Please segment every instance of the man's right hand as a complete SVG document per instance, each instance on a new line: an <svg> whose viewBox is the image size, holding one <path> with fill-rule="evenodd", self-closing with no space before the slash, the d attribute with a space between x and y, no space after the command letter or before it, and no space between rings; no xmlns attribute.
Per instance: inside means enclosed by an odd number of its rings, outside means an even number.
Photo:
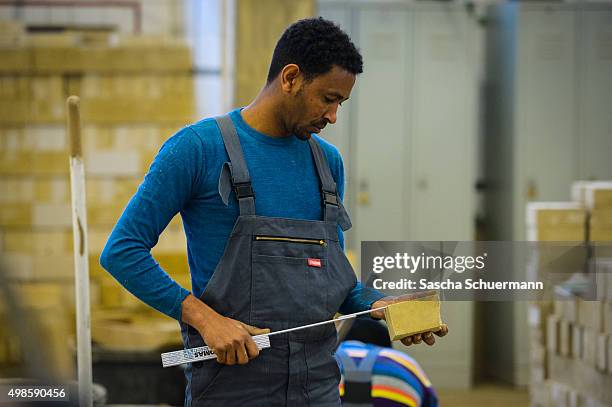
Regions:
<svg viewBox="0 0 612 407"><path fill-rule="evenodd" d="M195 328L202 336L207 346L216 354L218 362L229 365L240 364L246 364L249 360L258 356L259 350L251 336L269 333L270 329L261 329L221 315L204 303L190 294L182 303L182 320Z"/></svg>

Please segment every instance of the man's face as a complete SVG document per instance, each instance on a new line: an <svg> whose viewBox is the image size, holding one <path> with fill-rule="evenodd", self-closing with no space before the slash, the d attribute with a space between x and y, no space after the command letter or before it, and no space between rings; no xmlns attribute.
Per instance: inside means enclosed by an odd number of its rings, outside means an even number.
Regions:
<svg viewBox="0 0 612 407"><path fill-rule="evenodd" d="M304 82L291 100L289 109L291 110L291 132L304 141L309 139L312 133L319 133L328 124L335 124L338 107L349 98L356 79L355 75L337 66L333 67L328 73L314 77L310 82Z"/></svg>

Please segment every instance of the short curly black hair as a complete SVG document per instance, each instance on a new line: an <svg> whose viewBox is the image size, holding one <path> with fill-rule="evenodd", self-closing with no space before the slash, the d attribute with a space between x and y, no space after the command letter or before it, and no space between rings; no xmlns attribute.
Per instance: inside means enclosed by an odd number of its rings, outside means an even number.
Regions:
<svg viewBox="0 0 612 407"><path fill-rule="evenodd" d="M271 83L286 65L295 64L299 66L307 81L311 80L315 77L329 72L334 64L355 75L363 72L363 65L362 56L349 37L342 29L332 22L321 17L299 20L288 27L278 41L274 50L267 78L267 84Z"/></svg>

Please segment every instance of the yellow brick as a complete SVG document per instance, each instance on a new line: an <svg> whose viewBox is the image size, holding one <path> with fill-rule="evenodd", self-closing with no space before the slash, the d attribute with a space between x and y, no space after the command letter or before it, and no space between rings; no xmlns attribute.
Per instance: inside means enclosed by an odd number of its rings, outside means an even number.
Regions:
<svg viewBox="0 0 612 407"><path fill-rule="evenodd" d="M70 76L65 79L65 89L67 95L78 95L82 96L82 77L76 77ZM84 129L85 127L85 123L82 123Z"/></svg>
<svg viewBox="0 0 612 407"><path fill-rule="evenodd" d="M32 65L32 53L30 49L24 48L0 48L0 72L5 73L11 72L14 73L22 73L30 69Z"/></svg>
<svg viewBox="0 0 612 407"><path fill-rule="evenodd" d="M586 218L586 211L581 209L542 209L537 212L537 228L545 228L550 226L581 227L585 224Z"/></svg>
<svg viewBox="0 0 612 407"><path fill-rule="evenodd" d="M122 289L118 282L114 281L110 281L106 280L99 281L100 293L100 303L102 307L109 308L118 308L122 306L122 295L121 291Z"/></svg>
<svg viewBox="0 0 612 407"><path fill-rule="evenodd" d="M90 99L82 103L82 108L81 112L83 120L94 123L115 123L141 121L141 114L137 112L146 108L134 105L134 101L105 99L99 99Z"/></svg>
<svg viewBox="0 0 612 407"><path fill-rule="evenodd" d="M146 174L149 170L157 153L157 151L144 151L142 152L141 161L141 167L140 167L143 174Z"/></svg>
<svg viewBox="0 0 612 407"><path fill-rule="evenodd" d="M70 182L68 177L56 177L58 178L36 180L35 185L35 201L42 203L70 203Z"/></svg>
<svg viewBox="0 0 612 407"><path fill-rule="evenodd" d="M72 214L71 205L68 203L36 203L32 205L32 225L36 227L62 227L67 229L72 227Z"/></svg>
<svg viewBox="0 0 612 407"><path fill-rule="evenodd" d="M550 241L583 241L586 237L586 221L587 217L586 210L577 203L567 202L531 202L527 204L526 219L529 231L529 236L530 240Z"/></svg>
<svg viewBox="0 0 612 407"><path fill-rule="evenodd" d="M542 241L584 241L586 232L585 227L547 227L545 228L538 228L537 233L537 240Z"/></svg>
<svg viewBox="0 0 612 407"><path fill-rule="evenodd" d="M129 47L117 47L114 51L114 67L123 71L132 71L136 72L141 70L143 66L143 63L147 60L146 55L147 50L143 48ZM120 61L121 66L117 66L119 61Z"/></svg>
<svg viewBox="0 0 612 407"><path fill-rule="evenodd" d="M36 47L32 49L34 69L38 72L45 73L50 73L69 72L71 69L71 61L69 60L70 54L69 48L65 47L55 47L49 48L40 46L42 47Z"/></svg>
<svg viewBox="0 0 612 407"><path fill-rule="evenodd" d="M32 257L26 254L3 253L2 259L6 270L7 276L10 281L32 281L32 271L33 267L32 262Z"/></svg>
<svg viewBox="0 0 612 407"><path fill-rule="evenodd" d="M0 225L7 226L54 226L71 227L71 213L69 204L48 204L42 203L38 204L16 203L7 203L5 204L0 204Z"/></svg>
<svg viewBox="0 0 612 407"><path fill-rule="evenodd" d="M14 101L19 100L24 101L29 99L30 97L29 93L29 80L22 76L9 76L0 76L0 100L7 101ZM28 90L28 91L24 92L24 88Z"/></svg>
<svg viewBox="0 0 612 407"><path fill-rule="evenodd" d="M34 101L30 104L28 112L27 121L33 123L39 123L43 124L52 123L62 123L65 119L64 105L61 97L48 100L42 100Z"/></svg>
<svg viewBox="0 0 612 407"><path fill-rule="evenodd" d="M88 257L89 267L89 271L90 279L97 280L108 273L103 269L99 263L99 254L90 254Z"/></svg>
<svg viewBox="0 0 612 407"><path fill-rule="evenodd" d="M122 151L120 149L94 152L88 152L85 157L87 175L101 177L127 177L132 178L141 176L140 165L141 159L139 151Z"/></svg>
<svg viewBox="0 0 612 407"><path fill-rule="evenodd" d="M98 227L94 226L88 229L88 236L89 252L91 255L95 255L99 256L103 249L105 245L112 230L112 227Z"/></svg>
<svg viewBox="0 0 612 407"><path fill-rule="evenodd" d="M590 231L590 235L589 240L593 242L599 242L612 241L612 228L592 228Z"/></svg>
<svg viewBox="0 0 612 407"><path fill-rule="evenodd" d="M68 140L65 125L29 125L24 127L24 133L22 147L23 150L38 151L61 151L67 154L68 152Z"/></svg>
<svg viewBox="0 0 612 407"><path fill-rule="evenodd" d="M184 232L182 230L178 230L166 229L160 236L158 243L152 251L154 254L169 253L175 254L176 253L186 253L186 240Z"/></svg>
<svg viewBox="0 0 612 407"><path fill-rule="evenodd" d="M93 203L92 204L88 203L87 214L88 220L88 224L94 226L114 226L119 218L122 212L123 206L109 205L97 205ZM88 201L91 202L96 202L94 201Z"/></svg>
<svg viewBox="0 0 612 407"><path fill-rule="evenodd" d="M69 157L65 152L47 151L32 153L31 162L32 164L31 173L38 175L63 175L69 173Z"/></svg>
<svg viewBox="0 0 612 407"><path fill-rule="evenodd" d="M34 181L30 178L4 177L0 179L0 204L7 203L31 203L34 197Z"/></svg>
<svg viewBox="0 0 612 407"><path fill-rule="evenodd" d="M140 177L136 178L122 178L118 179L112 178L105 179L91 178L87 180L87 199L88 203L105 204L111 204L117 207L124 207L132 196L134 195L141 181Z"/></svg>
<svg viewBox="0 0 612 407"><path fill-rule="evenodd" d="M15 101L0 100L0 123L21 124L26 123L31 117L30 101L26 100L13 100Z"/></svg>
<svg viewBox="0 0 612 407"><path fill-rule="evenodd" d="M153 55L154 60L151 61L152 65L158 67L158 69L165 69L173 71L190 70L193 66L190 50L185 46L180 46L176 47L164 47Z"/></svg>
<svg viewBox="0 0 612 407"><path fill-rule="evenodd" d="M182 254L158 254L154 256L156 260L165 271L169 274L173 276L183 274L181 275L189 274L189 268L186 254Z"/></svg>
<svg viewBox="0 0 612 407"><path fill-rule="evenodd" d="M22 306L31 309L44 309L52 307L62 307L66 305L65 296L65 287L60 283L21 283L13 286L13 288L18 295L19 300Z"/></svg>
<svg viewBox="0 0 612 407"><path fill-rule="evenodd" d="M73 32L65 31L66 32L52 33L36 33L27 36L27 45L32 48L37 48L55 50L77 46L79 42L79 38L77 34Z"/></svg>
<svg viewBox="0 0 612 407"><path fill-rule="evenodd" d="M52 189L52 183L44 180L41 180L36 183L36 189L35 196L37 201L42 202L48 202L52 201L53 192Z"/></svg>
<svg viewBox="0 0 612 407"><path fill-rule="evenodd" d="M160 147L159 140L159 127L152 125L144 125L134 124L136 125L124 126L115 126L112 130L114 137L114 145L126 150L130 149L139 150L157 151Z"/></svg>
<svg viewBox="0 0 612 407"><path fill-rule="evenodd" d="M121 307L124 309L142 309L148 306L124 288L121 288Z"/></svg>
<svg viewBox="0 0 612 407"><path fill-rule="evenodd" d="M603 189L594 189L592 192L592 200L594 209L612 209L612 183L607 189L601 188Z"/></svg>
<svg viewBox="0 0 612 407"><path fill-rule="evenodd" d="M594 209L591 213L589 223L589 240L594 242L601 241L612 241L612 209ZM605 190L599 190L595 192L605 192Z"/></svg>
<svg viewBox="0 0 612 407"><path fill-rule="evenodd" d="M157 110L158 114L154 116L161 121L174 121L182 119L188 122L194 118L195 110L194 102L192 98L183 98L172 100L174 96L170 95L170 103L165 103L162 99L151 104L151 113Z"/></svg>
<svg viewBox="0 0 612 407"><path fill-rule="evenodd" d="M84 100L82 104L82 119L91 123L108 123L112 124L144 122L150 122L152 117L157 122L186 122L191 121L194 117L194 103L192 99L185 100L185 99L172 100L173 95L165 99L161 98L148 99L148 103L142 103L142 99L137 99L131 96L120 96L122 99L102 98Z"/></svg>
<svg viewBox="0 0 612 407"><path fill-rule="evenodd" d="M171 274L171 277L181 286L186 289L191 291L191 275L188 273L185 273L181 274Z"/></svg>
<svg viewBox="0 0 612 407"><path fill-rule="evenodd" d="M28 152L0 152L0 174L5 175L22 175L27 174L30 172L32 164L32 155Z"/></svg>
<svg viewBox="0 0 612 407"><path fill-rule="evenodd" d="M24 226L31 225L32 221L32 209L30 205L20 204L0 204L0 226Z"/></svg>
<svg viewBox="0 0 612 407"><path fill-rule="evenodd" d="M99 276L96 280L100 288L100 303L101 307L106 308L137 309L141 309L147 306L130 293L109 275L106 276Z"/></svg>
<svg viewBox="0 0 612 407"><path fill-rule="evenodd" d="M162 124L159 129L159 133L158 138L160 148L162 144L167 141L170 137L176 133L181 129L184 127L184 123L177 123L172 125L170 125Z"/></svg>
<svg viewBox="0 0 612 407"><path fill-rule="evenodd" d="M114 146L114 139L111 126L102 126L87 125L83 127L83 142L85 151L92 151L112 149Z"/></svg>
<svg viewBox="0 0 612 407"><path fill-rule="evenodd" d="M113 71L113 60L114 56L113 53L114 49L103 46L93 46L91 47L83 47L78 49L74 49L74 56L78 63L79 68L86 72L91 71L102 72Z"/></svg>
<svg viewBox="0 0 612 407"><path fill-rule="evenodd" d="M436 330L443 324L440 315L440 302L437 294L415 300L403 301L389 305L385 310L385 318L391 339L395 340L419 333Z"/></svg>
<svg viewBox="0 0 612 407"><path fill-rule="evenodd" d="M80 82L80 95L87 99L101 98L104 94L109 92L109 85L108 80L103 76L95 74L89 75L83 77Z"/></svg>
<svg viewBox="0 0 612 407"><path fill-rule="evenodd" d="M20 125L14 125L10 126L4 125L0 127L0 152L8 154L17 152L22 149L22 144L24 137L24 126Z"/></svg>
<svg viewBox="0 0 612 407"><path fill-rule="evenodd" d="M4 231L3 236L3 251L9 253L18 253L39 256L63 255L72 253L72 232L68 230L64 231Z"/></svg>
<svg viewBox="0 0 612 407"><path fill-rule="evenodd" d="M70 280L74 278L74 259L72 253L68 253L63 255L41 256L33 257L33 263L32 278L36 280Z"/></svg>
<svg viewBox="0 0 612 407"><path fill-rule="evenodd" d="M15 253L5 253L3 257L5 262L11 279L15 281L40 282L61 282L72 281L74 277L74 264L72 254L43 256Z"/></svg>

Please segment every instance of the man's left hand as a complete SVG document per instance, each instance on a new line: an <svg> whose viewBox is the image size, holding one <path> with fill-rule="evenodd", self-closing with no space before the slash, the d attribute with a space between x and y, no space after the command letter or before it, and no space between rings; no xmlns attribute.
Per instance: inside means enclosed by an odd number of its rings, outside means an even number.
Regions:
<svg viewBox="0 0 612 407"><path fill-rule="evenodd" d="M448 332L448 326L444 324L439 330L417 334L403 338L401 341L404 345L409 346L413 344L419 344L423 342L430 346L435 343L435 338L434 334L440 337L445 336ZM412 300L426 296L432 295L436 291L428 291L412 294L408 294L396 297L394 296L385 297L373 303L370 309L374 309L386 306L396 302ZM381 319L385 319L384 310L379 310L371 313L370 315L374 318Z"/></svg>

